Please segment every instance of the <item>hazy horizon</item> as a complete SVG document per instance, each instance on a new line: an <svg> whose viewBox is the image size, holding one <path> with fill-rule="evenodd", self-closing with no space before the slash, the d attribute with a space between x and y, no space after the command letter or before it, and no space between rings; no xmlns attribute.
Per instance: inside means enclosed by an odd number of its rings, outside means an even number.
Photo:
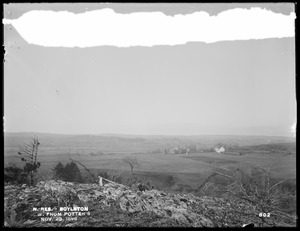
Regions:
<svg viewBox="0 0 300 231"><path fill-rule="evenodd" d="M152 135L146 134L139 134L119 133L72 133L74 134L68 133L58 133L38 132L5 132L4 130L4 133L9 134L29 134L36 135L40 134L47 135L53 135L72 136L121 136L150 136L148 137L154 136L179 137L188 137L207 136L221 136L219 137L226 136L232 136L232 137L236 136L236 137L240 136L259 137L275 137L292 138L296 139L297 138L292 135L288 136L276 135L247 135L227 134L199 134L191 135L171 134L150 134Z"/></svg>

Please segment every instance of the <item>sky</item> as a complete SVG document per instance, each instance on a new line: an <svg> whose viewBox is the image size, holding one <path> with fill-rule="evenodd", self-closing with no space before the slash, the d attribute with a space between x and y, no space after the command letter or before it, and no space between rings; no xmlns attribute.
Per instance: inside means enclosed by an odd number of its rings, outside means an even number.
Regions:
<svg viewBox="0 0 300 231"><path fill-rule="evenodd" d="M253 4L255 8L251 8L251 4L184 4L179 9L178 4L107 4L102 5L84 4L9 4L4 6L4 42L6 51L4 67L4 132L37 132L67 134L97 134L110 133L156 135L200 135L204 134L229 135L259 135L292 136L291 127L296 121L295 64L294 10L292 4Z"/></svg>

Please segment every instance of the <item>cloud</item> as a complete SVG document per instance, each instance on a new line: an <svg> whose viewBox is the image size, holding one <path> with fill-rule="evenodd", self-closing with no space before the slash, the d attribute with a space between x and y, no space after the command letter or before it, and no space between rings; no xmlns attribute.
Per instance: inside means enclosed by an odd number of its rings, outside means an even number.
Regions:
<svg viewBox="0 0 300 231"><path fill-rule="evenodd" d="M245 9L239 8L224 11L215 16L211 16L207 13L203 11L185 15L179 14L172 16L168 16L160 12L139 12L127 14L116 13L111 9L108 8L77 14L66 11L55 12L51 11L31 11L26 13L19 18L14 20L4 19L3 24L12 24L20 34L28 43L42 46L55 47L90 47L107 45L120 47L166 45L180 45L189 42L202 42L211 43L221 41L293 37L295 34L295 28L294 21L296 17L294 11L289 15L285 15L264 9L258 8Z"/></svg>

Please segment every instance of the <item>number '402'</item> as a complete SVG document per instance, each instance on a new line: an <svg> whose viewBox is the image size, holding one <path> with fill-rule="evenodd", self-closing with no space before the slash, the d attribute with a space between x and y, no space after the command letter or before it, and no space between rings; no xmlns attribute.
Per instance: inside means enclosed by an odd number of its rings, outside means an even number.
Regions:
<svg viewBox="0 0 300 231"><path fill-rule="evenodd" d="M259 213L259 217L270 217L270 213Z"/></svg>

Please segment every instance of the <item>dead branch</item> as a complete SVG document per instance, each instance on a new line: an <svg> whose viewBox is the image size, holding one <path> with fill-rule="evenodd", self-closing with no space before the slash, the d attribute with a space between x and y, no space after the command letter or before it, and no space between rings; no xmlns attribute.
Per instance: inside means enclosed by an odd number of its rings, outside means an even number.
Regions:
<svg viewBox="0 0 300 231"><path fill-rule="evenodd" d="M290 179L294 179L295 178L291 178L287 179L286 179L278 182L272 186L269 190L270 191L277 186L285 181L286 181Z"/></svg>
<svg viewBox="0 0 300 231"><path fill-rule="evenodd" d="M84 166L83 164L78 161L75 160L71 158L70 153L69 151L68 154L70 160L75 162L82 166L90 175L91 179L93 179L93 176L89 169Z"/></svg>
<svg viewBox="0 0 300 231"><path fill-rule="evenodd" d="M113 184L119 185L123 187L129 188L129 187L122 184L117 183L100 176L97 176L100 178L101 177L102 179L107 181Z"/></svg>
<svg viewBox="0 0 300 231"><path fill-rule="evenodd" d="M227 177L227 178L234 179L234 177L218 172L215 172L216 174Z"/></svg>

